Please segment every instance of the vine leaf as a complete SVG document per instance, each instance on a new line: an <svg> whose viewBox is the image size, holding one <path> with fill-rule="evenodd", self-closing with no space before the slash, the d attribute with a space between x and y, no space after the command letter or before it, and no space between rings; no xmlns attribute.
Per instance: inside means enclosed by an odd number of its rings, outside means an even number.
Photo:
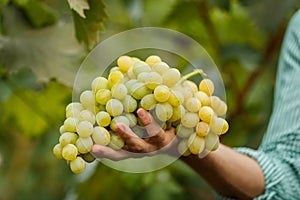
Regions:
<svg viewBox="0 0 300 200"><path fill-rule="evenodd" d="M87 0L68 0L68 5L69 3L70 8L80 15L82 18L86 18L85 13L84 15L84 10L89 10L90 8L88 3Z"/></svg>

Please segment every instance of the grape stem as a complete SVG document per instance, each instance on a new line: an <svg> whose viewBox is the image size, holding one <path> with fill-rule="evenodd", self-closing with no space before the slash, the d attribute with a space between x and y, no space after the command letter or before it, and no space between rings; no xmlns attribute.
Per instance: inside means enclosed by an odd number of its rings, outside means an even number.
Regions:
<svg viewBox="0 0 300 200"><path fill-rule="evenodd" d="M181 85L185 80L187 80L192 77L199 74L199 75L206 76L208 75L201 69L197 69L192 72L185 75L178 81L177 85Z"/></svg>

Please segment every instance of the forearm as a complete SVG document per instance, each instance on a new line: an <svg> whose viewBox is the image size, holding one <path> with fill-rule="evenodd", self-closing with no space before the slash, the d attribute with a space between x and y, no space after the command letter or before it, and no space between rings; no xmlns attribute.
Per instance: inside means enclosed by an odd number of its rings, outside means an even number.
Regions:
<svg viewBox="0 0 300 200"><path fill-rule="evenodd" d="M230 148L224 145L220 145L220 147L215 151L210 153L204 158L200 159L196 156L182 157L182 160L191 167L199 174L218 192L223 195L240 199L251 199L263 193L265 186L265 182L263 173L260 167L257 162L253 159Z"/></svg>

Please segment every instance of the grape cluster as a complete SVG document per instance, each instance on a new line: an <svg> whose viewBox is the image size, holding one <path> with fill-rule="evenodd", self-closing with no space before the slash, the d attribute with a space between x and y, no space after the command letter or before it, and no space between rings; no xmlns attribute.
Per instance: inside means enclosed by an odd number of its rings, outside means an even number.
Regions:
<svg viewBox="0 0 300 200"><path fill-rule="evenodd" d="M95 159L90 152L94 144L107 145L116 150L121 149L124 145L124 141L115 131L114 124L121 122L131 127L138 136L145 137L144 133L135 127L140 127L141 123L137 117L136 112L139 107L149 111L162 128L166 129L172 126L176 128L176 133L181 139L178 145L178 150L181 155L187 156L191 153L197 155L206 149L212 151L218 148L219 142L219 135L226 133L228 129L228 123L222 116L226 115L227 107L226 103L218 97L213 95L214 89L214 84L210 79L206 78L202 79L198 85L188 79L195 75L206 75L202 70L196 70L182 77L178 69L170 67L167 63L163 62L159 56L151 55L144 62L134 57L122 56L117 59L117 66L111 69L108 77L96 77L91 84L91 90L86 90L81 93L80 98L80 102L72 102L66 108L66 119L60 129L59 143L54 146L53 153L57 158L67 160L72 171L77 174L83 172L85 168L85 162L91 162Z"/></svg>

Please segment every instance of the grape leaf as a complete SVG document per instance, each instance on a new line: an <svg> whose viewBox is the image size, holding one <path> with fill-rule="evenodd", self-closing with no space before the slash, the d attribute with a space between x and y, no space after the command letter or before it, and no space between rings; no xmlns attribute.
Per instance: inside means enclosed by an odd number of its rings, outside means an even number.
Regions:
<svg viewBox="0 0 300 200"><path fill-rule="evenodd" d="M99 41L99 31L103 31L104 27L103 22L106 17L107 19L107 14L105 8L106 7L102 0L89 0L88 2L90 6L90 9L85 11L86 18L85 19L81 17L80 16L77 12L73 11L73 16L75 27L76 33L76 37L78 41L83 42L87 45L89 49L92 49L95 44Z"/></svg>
<svg viewBox="0 0 300 200"><path fill-rule="evenodd" d="M79 14L82 18L86 18L85 13L84 15L84 10L89 10L90 8L88 3L87 0L68 0L68 3L71 9L72 9Z"/></svg>

